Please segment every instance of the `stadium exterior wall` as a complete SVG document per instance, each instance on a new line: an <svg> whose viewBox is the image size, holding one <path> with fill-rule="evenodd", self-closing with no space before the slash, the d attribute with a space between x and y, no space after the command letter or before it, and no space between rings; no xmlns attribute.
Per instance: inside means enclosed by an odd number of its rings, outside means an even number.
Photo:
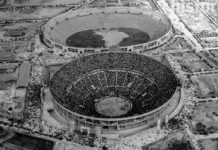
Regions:
<svg viewBox="0 0 218 150"><path fill-rule="evenodd" d="M182 97L181 93L182 89L179 87L177 87L176 91L169 101L160 107L154 110L144 114L131 117L121 118L113 118L115 119L107 118L96 118L88 116L81 115L71 111L67 109L62 106L53 98L52 101L53 99L54 110L69 123L69 127L72 123L76 130L77 129L86 128L90 130L90 132L96 134L96 128L100 129L101 134L115 134L122 135L134 133L146 128L150 128L152 126L156 125L158 120L161 120L161 122L164 122L167 115L171 118L176 115L175 113L178 108L176 108L181 106L183 101L181 101ZM176 107L173 111L168 114L164 114L164 110L165 111L169 108L172 101L179 101L178 105Z"/></svg>
<svg viewBox="0 0 218 150"><path fill-rule="evenodd" d="M124 47L121 47L117 48L121 51L134 52L143 52L148 51L152 49L154 49L162 45L163 45L168 42L171 37L172 37L173 33L172 29L170 30L169 30L167 34L162 37L161 37L156 40L141 44L128 46ZM80 54L89 53L93 53L106 52L111 50L108 48L82 48L66 46L61 45L44 37L44 39L45 43L51 47L56 49L59 53L63 53L63 51L71 53Z"/></svg>
<svg viewBox="0 0 218 150"><path fill-rule="evenodd" d="M51 24L48 24L42 28L43 34L43 39L46 44L51 47L55 49L56 49L56 51L60 53L67 52L81 55L85 53L90 53L105 52L110 51L110 48L83 48L67 46L60 44L56 42L49 37L49 33L48 28L51 28L52 24L55 24L53 23L49 23ZM117 48L121 51L134 52L144 52L158 47L164 44L169 41L169 40L173 35L172 25L168 18L164 18L169 24L169 30L163 35L158 38L145 43L134 45L123 47L119 47ZM110 13L130 13L136 15L142 15L143 13L147 15L149 14L149 15L155 19L158 19L160 20L159 16L156 18L155 17L157 16L153 16L152 12L148 11L149 12L146 11L134 8L125 8L126 9L127 12L122 12L124 8L123 8L119 8L122 9L120 11L117 7L114 11L116 12L107 12ZM62 14L62 15L55 17L53 21L54 22L54 20L59 22L63 21L64 18L69 17L69 14ZM70 17L80 16L85 16L90 15L90 11L86 13L82 11L82 14L72 14L75 12L69 12L71 13ZM96 13L94 10L93 14ZM106 12L101 12L104 13ZM147 12L148 14L145 13ZM158 13L156 14L159 15Z"/></svg>

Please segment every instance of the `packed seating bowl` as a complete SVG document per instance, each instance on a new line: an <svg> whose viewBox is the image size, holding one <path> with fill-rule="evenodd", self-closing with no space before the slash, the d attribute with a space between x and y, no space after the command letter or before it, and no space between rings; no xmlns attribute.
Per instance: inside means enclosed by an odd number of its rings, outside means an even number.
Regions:
<svg viewBox="0 0 218 150"><path fill-rule="evenodd" d="M120 130L128 128L128 124L133 128L147 124L149 119L157 120L162 112L166 110L170 102L174 100L173 96L177 88L177 79L173 72L165 65L153 59L146 56L134 53L122 52L108 52L104 53L92 54L75 59L61 67L54 75L50 82L50 90L53 97L53 101L55 110L59 114L69 122L73 122L77 125L83 125L91 128L98 127L107 130ZM141 123L135 122L137 120Z"/></svg>

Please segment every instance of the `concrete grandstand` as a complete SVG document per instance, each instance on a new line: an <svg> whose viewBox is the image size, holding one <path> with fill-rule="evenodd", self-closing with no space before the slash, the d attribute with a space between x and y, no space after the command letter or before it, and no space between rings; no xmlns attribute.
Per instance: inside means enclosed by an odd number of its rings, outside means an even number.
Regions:
<svg viewBox="0 0 218 150"><path fill-rule="evenodd" d="M180 102L181 96L180 89L177 84L177 80L172 71L164 65L152 59L142 55L130 53L118 52L111 52L109 53L105 53L89 55L72 61L61 67L54 75L50 82L50 89L53 99L53 105L55 113L57 113L65 123L72 126L76 129L90 133L101 134L131 134L143 129L148 128L154 125L158 122L163 122L166 116L170 116L176 109Z"/></svg>
<svg viewBox="0 0 218 150"><path fill-rule="evenodd" d="M43 35L45 43L50 46L63 51L63 50L81 54L86 53L90 53L107 51L111 48L108 46L104 47L100 47L74 46L70 45L66 42L68 38L72 35L82 31L89 30L101 30L99 29L107 30L116 29L114 30L125 29L135 29L141 31L149 36L149 40L145 40L144 42L132 43L132 45L112 45L123 51L133 51L140 52L152 49L162 45L170 39L172 35L172 26L170 21L163 15L155 11L141 9L121 7L111 7L109 8L105 8L104 10L95 8L89 9L84 9L73 11L68 12L60 15L50 20L43 28ZM117 36L112 36L113 38Z"/></svg>

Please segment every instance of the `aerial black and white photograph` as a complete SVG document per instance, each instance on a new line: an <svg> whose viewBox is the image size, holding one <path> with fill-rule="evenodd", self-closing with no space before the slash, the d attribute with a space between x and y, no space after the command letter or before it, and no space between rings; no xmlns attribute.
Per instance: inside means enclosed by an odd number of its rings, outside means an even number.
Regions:
<svg viewBox="0 0 218 150"><path fill-rule="evenodd" d="M0 0L0 150L218 150L218 0Z"/></svg>

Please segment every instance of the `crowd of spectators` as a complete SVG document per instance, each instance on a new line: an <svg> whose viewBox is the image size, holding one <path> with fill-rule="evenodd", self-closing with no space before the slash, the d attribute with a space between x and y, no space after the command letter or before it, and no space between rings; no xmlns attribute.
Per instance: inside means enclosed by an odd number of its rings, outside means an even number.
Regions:
<svg viewBox="0 0 218 150"><path fill-rule="evenodd" d="M52 93L62 105L75 112L90 116L105 117L95 111L95 104L94 100L107 96L111 96L124 97L133 103L133 109L129 113L124 115L130 116L136 114L140 114L145 113L159 107L165 103L172 95L174 93L177 86L177 80L171 71L165 66L151 59L141 55L126 53L103 53L83 57L72 61L63 67L55 74L50 83L50 88ZM78 79L78 78L84 77L78 80Z"/></svg>
<svg viewBox="0 0 218 150"><path fill-rule="evenodd" d="M89 106L93 106L94 102L92 100L98 97L107 96L112 93L114 94L121 93L123 97L128 96L128 99L131 99L131 91L128 90L136 91L140 89L145 89L149 91L137 92L136 93L144 94L145 92L150 93L150 95L156 95L153 93L161 89L165 92L159 92L155 98L156 101L145 106L150 108L162 105L175 90L176 80L172 74L172 72L158 63L149 59L144 61L142 57L134 54L132 59L130 54L118 54L114 56L107 56L104 54L100 54L101 56L94 55L89 58L85 57L78 60L80 62L71 62L67 65L64 71L59 71L56 77L53 78L58 80L57 81L53 80L50 86L61 96L67 98L67 88L72 85L72 81L76 81L78 76L86 74L86 77L74 87L70 88L71 94L76 92L73 90L86 91L91 91L90 93L98 93L95 95L92 94L88 101L85 99L80 99L82 103L80 107L86 114L85 110L94 110L92 109L87 109L83 108L84 103L87 102ZM40 91L42 87L41 83L42 71L42 65L39 60L41 51L43 53L44 48L36 44L37 47L33 53L32 68L30 85L28 89L28 94L27 113L25 117L25 122L22 122L14 120L8 120L4 119L1 123L7 126L17 128L30 134L37 134L52 138L74 142L82 145L95 146L96 137L92 135L87 135L76 131L68 132L68 129L63 129L41 122L40 118L41 108ZM140 146L132 144L127 140L122 140L118 142L106 142L107 146L114 150L129 147L133 149L140 149ZM193 104L187 103L185 108L186 109L177 117L187 121L189 115L193 108ZM88 76L91 81L87 80L87 73L97 69L104 69L92 74L94 76ZM113 93L102 87L108 87L108 81L110 80L109 86ZM55 63L58 61L52 58L49 63ZM146 139L153 139L154 142L156 136L151 135L151 137ZM89 93L82 93L82 97L89 95ZM148 101L149 94L145 96ZM186 98L190 101L188 94ZM126 80L126 74L128 74L128 78ZM83 62L87 65L82 66ZM81 103L77 103L79 107ZM58 82L62 80L65 82ZM113 71L110 71L111 67ZM120 88L114 88L116 87L122 87ZM72 97L78 100L78 98ZM141 142L145 144L147 142ZM114 71L115 70L121 70L119 71ZM145 88L149 86L149 88Z"/></svg>
<svg viewBox="0 0 218 150"><path fill-rule="evenodd" d="M129 137L122 138L122 137L118 139L112 139L104 138L104 137L100 139L96 140L96 145L98 145L104 149L113 150L142 150L142 148L146 145L150 144L154 142L162 139L168 135L169 133L165 130L159 130L156 128L152 128L146 131L143 131L134 135L130 135Z"/></svg>
<svg viewBox="0 0 218 150"><path fill-rule="evenodd" d="M25 111L24 120L20 120L10 119L5 118L0 120L0 124L6 127L6 128L10 128L18 132L24 132L24 133L33 135L36 134L47 139L47 138L51 138L57 140L65 140L71 142L77 143L82 145L91 146L93 147L94 145L95 136L91 135L92 136L82 134L82 133L75 131L69 132L69 135L68 133L69 129L61 127L53 126L42 121L41 118L41 101L40 96L42 85L37 83L38 80L33 79L35 80L30 82L30 86L29 84L28 91L26 101Z"/></svg>
<svg viewBox="0 0 218 150"><path fill-rule="evenodd" d="M71 142L77 143L82 145L91 146L93 147L94 145L95 136L91 135L85 135L79 132L75 131L69 132L69 129L64 127L58 127L54 125L48 124L49 123L43 121L41 117L42 113L42 108L41 94L43 86L42 84L43 68L42 64L40 61L41 56L40 54L45 51L45 47L41 44L40 43L38 38L36 38L36 42L34 50L32 53L32 58L31 63L32 67L31 72L31 76L29 84L27 91L27 98L26 96L24 119L22 120L16 120L12 118L0 118L0 123L1 125L14 130L15 131L33 135L40 136L43 138L47 139L60 140L65 140ZM66 58L65 60L70 60ZM55 59L52 61L55 62ZM16 93L19 94L23 94L21 93Z"/></svg>
<svg viewBox="0 0 218 150"><path fill-rule="evenodd" d="M171 71L167 68L154 61L149 59L145 59L141 56L126 54L118 54L115 55L111 54L108 56L104 54L94 55L89 58L85 57L78 60L80 62L72 62L70 63L54 77L50 85L51 89L64 101L63 105L68 104L72 106L72 100L76 99L75 104L80 107L76 107L73 109L78 109L86 114L94 111L94 99L110 95L111 93L117 96L128 98L133 101L136 99L144 99L146 102L142 110L149 111L160 106L167 101L175 90L177 82ZM73 131L69 132L68 129L65 129L43 123L41 119L41 105L42 105L40 97L42 85L41 82L41 77L43 76L42 65L39 60L40 56L46 47L39 42L36 35L36 46L33 52L31 79L28 90L26 107L25 122L6 118L0 120L0 124L30 134L37 134L46 137L78 143L79 144L93 147L98 144L108 147L113 150L130 149L136 150L141 148L142 145L155 141L166 133L159 133L156 135L155 133L145 134L147 136L137 135L128 139L122 139L118 141L114 141L106 139L97 141L95 135L87 135L78 131ZM186 103L183 112L175 119L184 120L181 123L187 122L190 115L193 109L194 105L190 99L190 95L186 95L184 99ZM49 64L69 62L70 59L75 58L75 55L70 53L57 51L53 49L49 52L64 58L62 59L50 59L45 62ZM78 76L79 77L83 75L86 76L84 80L69 89L70 93L66 92L68 87L72 85L72 81L76 81ZM100 71L92 76L87 74L96 69L102 69L105 71ZM110 68L120 70L126 70L124 71L110 71ZM156 97L152 97L155 101L147 103L151 98L151 95ZM133 73L134 71L141 73L137 75ZM71 93L81 93L78 95L74 95ZM108 92L106 87L110 87ZM141 106L140 102L137 106ZM91 106L88 108L83 106ZM137 144L136 140L141 144ZM66 97L70 95L72 97ZM135 107L139 110L139 107ZM146 95L142 97L146 93Z"/></svg>

